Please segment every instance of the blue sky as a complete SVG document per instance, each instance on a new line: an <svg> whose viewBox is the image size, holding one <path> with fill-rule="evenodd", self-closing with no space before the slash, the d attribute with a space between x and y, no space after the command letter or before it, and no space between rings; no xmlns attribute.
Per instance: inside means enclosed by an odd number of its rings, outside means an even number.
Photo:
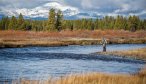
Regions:
<svg viewBox="0 0 146 84"><path fill-rule="evenodd" d="M78 9L79 12L82 13L86 13L91 14L93 13L98 15L99 16L103 16L107 15L112 16L121 15L125 16L134 15L140 16L142 18L146 18L146 0L0 0L0 14L9 15L13 15L17 12L13 10L20 9L32 9L47 3L50 3L50 1L54 1L62 5L63 7L64 5L67 6L72 7Z"/></svg>

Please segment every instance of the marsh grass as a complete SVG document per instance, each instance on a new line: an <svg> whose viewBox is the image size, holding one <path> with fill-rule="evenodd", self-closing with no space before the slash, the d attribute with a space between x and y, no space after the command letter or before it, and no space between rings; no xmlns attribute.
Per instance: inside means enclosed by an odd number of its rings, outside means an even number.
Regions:
<svg viewBox="0 0 146 84"><path fill-rule="evenodd" d="M144 75L145 76L133 75L118 75L114 74L116 75L109 74L93 73L89 73L91 74L76 75L69 76L64 78L57 81L56 84L145 84L146 82L146 76Z"/></svg>
<svg viewBox="0 0 146 84"><path fill-rule="evenodd" d="M14 84L146 84L146 69L143 70L136 74L130 74L132 75L126 74L111 74L95 73L80 74L65 76L58 79L54 79L42 80L25 80L23 79L18 82L16 81L11 82Z"/></svg>
<svg viewBox="0 0 146 84"><path fill-rule="evenodd" d="M0 31L0 47L4 48L11 47L17 47L34 46L58 46L75 45L87 45L100 44L102 36L103 38L104 36L107 40L109 44L120 43L120 44L127 43L146 43L146 31L142 31L132 32L120 30L96 30L92 31L86 30L70 31L52 32L46 32L42 31L38 32L32 31L16 31L9 30L5 31Z"/></svg>
<svg viewBox="0 0 146 84"><path fill-rule="evenodd" d="M145 38L146 36L146 31L142 31L132 32L121 30L93 30L95 31L83 30L69 31L53 32L46 32L42 31L38 32L32 31L18 31L8 30L6 31L0 31L0 38L3 39L10 40L21 39L19 40L23 39L21 40L28 39L35 39L53 37L55 39L57 39L69 37L73 37L77 38L75 37L86 38L98 38L105 37L109 39L112 38Z"/></svg>
<svg viewBox="0 0 146 84"><path fill-rule="evenodd" d="M97 52L98 54L111 55L124 57L128 57L137 59L146 60L146 48L141 48L139 49L135 49L126 51L122 50L124 51L118 51L104 52Z"/></svg>

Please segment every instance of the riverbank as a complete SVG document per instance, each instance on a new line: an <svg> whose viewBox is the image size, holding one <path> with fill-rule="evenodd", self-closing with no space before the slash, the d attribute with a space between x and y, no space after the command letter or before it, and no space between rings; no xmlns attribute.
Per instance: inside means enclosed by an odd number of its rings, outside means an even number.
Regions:
<svg viewBox="0 0 146 84"><path fill-rule="evenodd" d="M105 52L97 52L97 54L107 55L120 56L126 58L124 57L128 57L142 60L146 60L146 55L145 51L146 53L146 48L142 48L140 49L136 49L125 51L127 50L123 51L119 51Z"/></svg>
<svg viewBox="0 0 146 84"><path fill-rule="evenodd" d="M140 43L138 44L146 43L146 31L142 31L132 32L120 30L104 30L106 31L100 30L90 31L86 30L74 31L70 31L52 32L42 32L24 31L14 31L11 30L7 31L0 31L0 48L13 48L18 47L35 46L60 46L77 45L93 45L100 44L101 40L102 37L106 38L108 42L108 44L123 44Z"/></svg>
<svg viewBox="0 0 146 84"><path fill-rule="evenodd" d="M58 79L49 78L48 80L39 80L41 81L35 80L28 80L22 79L18 81L13 81L13 84L17 84L18 82L22 84L145 84L146 82L146 69L142 69L142 70L135 74L112 74L96 73L80 74L65 76L66 77L62 77Z"/></svg>
<svg viewBox="0 0 146 84"><path fill-rule="evenodd" d="M136 74L131 75L121 74L107 74L97 73L93 73L78 75L74 75L63 78L59 80L58 80L56 84L145 84L146 82L146 69L143 69L143 70Z"/></svg>

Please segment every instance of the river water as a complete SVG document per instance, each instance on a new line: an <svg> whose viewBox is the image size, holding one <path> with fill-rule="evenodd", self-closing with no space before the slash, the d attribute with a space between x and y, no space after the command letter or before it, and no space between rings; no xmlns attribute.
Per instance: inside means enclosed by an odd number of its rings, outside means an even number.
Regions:
<svg viewBox="0 0 146 84"><path fill-rule="evenodd" d="M102 51L102 46L100 45L88 45L84 46L72 45L72 46L52 47L35 47L15 48L10 48L0 49L0 80L12 80L22 78L33 80L47 79L49 77L57 77L64 76L69 74L80 73L96 72L111 73L115 74L116 73L124 74L127 73L135 73L141 69L144 65L146 62L141 60L137 60L129 58L125 58L110 56L106 56L94 54L90 54L95 52ZM116 45L108 45L107 47L107 51L127 50L146 47L146 44L118 44Z"/></svg>

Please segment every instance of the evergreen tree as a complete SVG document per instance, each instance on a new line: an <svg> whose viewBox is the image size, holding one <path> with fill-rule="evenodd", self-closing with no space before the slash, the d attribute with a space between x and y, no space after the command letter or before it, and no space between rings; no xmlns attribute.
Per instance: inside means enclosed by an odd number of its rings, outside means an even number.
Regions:
<svg viewBox="0 0 146 84"><path fill-rule="evenodd" d="M55 9L51 9L49 13L49 17L48 20L25 20L22 15L21 12L17 20L15 16L10 17L12 18L4 17L0 20L0 30L5 30L9 29L14 30L25 30L42 31L53 31L70 30L88 30L103 29L101 30L110 29L121 29L128 30L133 32L137 30L146 30L146 18L145 20L141 20L138 16L130 16L127 18L122 16L118 16L115 18L111 16L105 16L104 18L100 19L97 18L96 20L88 19L69 20L63 20L63 15L61 11L59 9L57 13L55 13Z"/></svg>
<svg viewBox="0 0 146 84"><path fill-rule="evenodd" d="M47 25L47 21L45 19L42 23L43 31L45 31Z"/></svg>
<svg viewBox="0 0 146 84"><path fill-rule="evenodd" d="M1 21L0 22L0 30L7 30L8 28L9 22L9 18L7 17L3 17Z"/></svg>
<svg viewBox="0 0 146 84"><path fill-rule="evenodd" d="M123 27L121 27L125 30L128 30L128 26L127 19L126 17L124 18L123 19L123 23L122 21Z"/></svg>
<svg viewBox="0 0 146 84"><path fill-rule="evenodd" d="M98 29L99 28L98 23L99 22L98 18L96 19L94 25L95 23L94 28L94 29Z"/></svg>
<svg viewBox="0 0 146 84"><path fill-rule="evenodd" d="M48 21L47 31L56 31L55 26L55 22L56 22L55 18L56 12L55 14L55 9L52 8L51 10L50 8Z"/></svg>
<svg viewBox="0 0 146 84"><path fill-rule="evenodd" d="M29 19L30 20L25 20L24 24L25 23L25 24L24 27L25 25L25 30L29 31L32 30L31 20Z"/></svg>
<svg viewBox="0 0 146 84"><path fill-rule="evenodd" d="M3 27L2 26L2 19L0 22L0 29L1 31Z"/></svg>
<svg viewBox="0 0 146 84"><path fill-rule="evenodd" d="M61 11L62 10L58 10L57 14L56 25L56 29L59 31L61 31L62 27L63 15Z"/></svg>
<svg viewBox="0 0 146 84"><path fill-rule="evenodd" d="M73 21L71 20L64 20L63 23L63 28L64 30L68 30L73 31Z"/></svg>
<svg viewBox="0 0 146 84"><path fill-rule="evenodd" d="M74 20L73 23L74 26L73 27L74 30L81 30L81 25L80 20Z"/></svg>
<svg viewBox="0 0 146 84"><path fill-rule="evenodd" d="M140 23L140 21L139 17L135 16L133 16L133 22L135 30L135 31L141 28L138 27Z"/></svg>
<svg viewBox="0 0 146 84"><path fill-rule="evenodd" d="M144 21L142 20L143 21L139 21L138 28L138 30L144 30Z"/></svg>
<svg viewBox="0 0 146 84"><path fill-rule="evenodd" d="M17 28L17 20L15 16L12 16L9 24L8 29L12 30L16 30Z"/></svg>
<svg viewBox="0 0 146 84"><path fill-rule="evenodd" d="M92 27L94 30L94 25L92 23L92 19L89 19L87 23L87 28L88 30L92 30Z"/></svg>
<svg viewBox="0 0 146 84"><path fill-rule="evenodd" d="M98 22L98 25L99 29L104 30L104 22L101 18Z"/></svg>
<svg viewBox="0 0 146 84"><path fill-rule="evenodd" d="M121 16L118 15L115 21L114 29L121 29Z"/></svg>
<svg viewBox="0 0 146 84"><path fill-rule="evenodd" d="M105 16L103 19L104 23L104 25L103 25L105 29L108 29L110 24L110 17L109 16Z"/></svg>
<svg viewBox="0 0 146 84"><path fill-rule="evenodd" d="M80 23L81 27L81 29L85 29L83 30L87 29L87 21L84 17L81 21L81 25Z"/></svg>
<svg viewBox="0 0 146 84"><path fill-rule="evenodd" d="M18 20L17 29L20 30L25 30L25 24L26 26L25 21L22 14L20 12L19 18L18 16Z"/></svg>
<svg viewBox="0 0 146 84"><path fill-rule="evenodd" d="M143 24L144 30L146 30L146 19L144 19Z"/></svg>
<svg viewBox="0 0 146 84"><path fill-rule="evenodd" d="M130 31L134 32L138 29L138 25L140 20L139 21L139 17L135 16L130 16L128 19L128 27Z"/></svg>

